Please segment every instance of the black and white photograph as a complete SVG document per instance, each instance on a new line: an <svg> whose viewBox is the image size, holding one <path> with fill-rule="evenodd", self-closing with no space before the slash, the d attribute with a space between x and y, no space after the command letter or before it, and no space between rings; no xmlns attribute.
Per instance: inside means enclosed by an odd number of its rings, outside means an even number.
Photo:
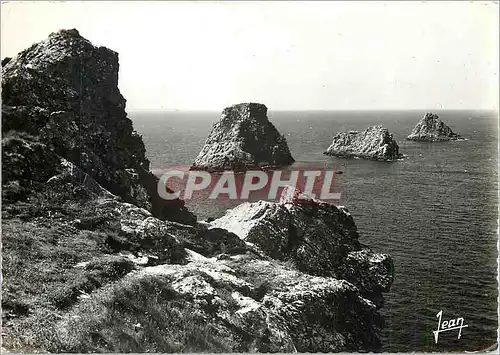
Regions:
<svg viewBox="0 0 500 355"><path fill-rule="evenodd" d="M499 330L499 157L499 4L495 1L2 1L1 6L1 313L1 353L498 353Z"/></svg>

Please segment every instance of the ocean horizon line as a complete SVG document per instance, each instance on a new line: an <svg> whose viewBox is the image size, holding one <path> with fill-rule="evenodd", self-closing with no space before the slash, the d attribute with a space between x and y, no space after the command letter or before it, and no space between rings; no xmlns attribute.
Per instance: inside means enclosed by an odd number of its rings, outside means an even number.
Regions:
<svg viewBox="0 0 500 355"><path fill-rule="evenodd" d="M457 109L431 109L425 108L403 109L268 109L268 112L480 112L499 113L498 109L473 108ZM219 113L222 112L223 108L219 110L211 109L183 109L159 108L157 109L146 108L142 109L125 109L127 113L144 112L168 112L172 113L177 112L200 113L211 113L215 112Z"/></svg>

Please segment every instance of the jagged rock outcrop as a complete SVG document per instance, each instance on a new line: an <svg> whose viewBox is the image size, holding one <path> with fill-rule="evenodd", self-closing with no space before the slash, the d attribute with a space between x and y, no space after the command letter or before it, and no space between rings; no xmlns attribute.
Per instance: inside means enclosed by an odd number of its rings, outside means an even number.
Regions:
<svg viewBox="0 0 500 355"><path fill-rule="evenodd" d="M2 59L1 64L2 67L6 65L12 58L10 57L6 57Z"/></svg>
<svg viewBox="0 0 500 355"><path fill-rule="evenodd" d="M252 203L244 203L226 212L224 216L209 223L215 227L222 228L234 233L247 242L257 246L263 253L274 259L292 261L298 270L313 275L333 277L346 280L358 287L361 293L377 305L381 305L382 293L388 291L393 279L393 261L387 254L378 254L363 246L358 240L357 228L351 216L344 207L337 207L331 204L305 197L297 199L291 195L290 200L283 199L278 203L263 201Z"/></svg>
<svg viewBox="0 0 500 355"><path fill-rule="evenodd" d="M457 140L461 138L459 134L453 132L450 127L445 124L440 120L438 115L433 113L428 112L424 116L416 125L413 129L411 133L407 138L408 140L419 141L431 142L442 141Z"/></svg>
<svg viewBox="0 0 500 355"><path fill-rule="evenodd" d="M374 160L391 161L401 158L403 155L399 153L399 147L392 134L389 133L387 129L379 125L367 128L364 132L355 131L343 132L338 133L333 137L333 141L325 153L327 155L343 157L356 157Z"/></svg>
<svg viewBox="0 0 500 355"><path fill-rule="evenodd" d="M125 111L125 101L118 88L118 54L104 47L96 47L80 35L77 30L63 30L51 34L45 41L34 44L10 60L2 62L2 133L12 130L25 132L35 136L57 154L76 165L105 188L125 201L151 210L156 217L191 223L195 222L195 217L186 210L182 201L176 200L168 203L159 197L157 191L157 179L149 170L149 164L142 139L133 129L132 124Z"/></svg>
<svg viewBox="0 0 500 355"><path fill-rule="evenodd" d="M294 162L284 136L280 134L267 117L267 107L261 104L253 103L242 103L224 109L220 118L214 125L201 151L192 165L192 169L215 171L232 170L245 170L266 167L276 167L289 165Z"/></svg>

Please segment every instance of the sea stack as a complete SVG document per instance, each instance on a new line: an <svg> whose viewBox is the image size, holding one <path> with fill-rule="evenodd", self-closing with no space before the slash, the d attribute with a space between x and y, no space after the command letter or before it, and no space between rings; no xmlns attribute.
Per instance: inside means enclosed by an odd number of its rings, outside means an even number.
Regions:
<svg viewBox="0 0 500 355"><path fill-rule="evenodd" d="M404 156L399 153L399 147L392 134L389 133L387 129L380 125L367 128L362 132L357 131L341 132L336 134L333 138L333 142L324 154L341 157L355 157L373 160L390 161L395 160Z"/></svg>
<svg viewBox="0 0 500 355"><path fill-rule="evenodd" d="M191 170L223 171L227 170L242 171L270 167L278 167L292 164L294 160L291 154L284 136L280 134L273 124L267 119L267 106L257 103L241 103L224 109L220 118L213 126L208 138L193 164Z"/></svg>
<svg viewBox="0 0 500 355"><path fill-rule="evenodd" d="M460 135L452 131L450 127L445 124L439 118L437 114L432 113L428 112L424 116L416 125L413 129L411 133L407 138L408 140L429 142L444 141L456 140L461 139Z"/></svg>

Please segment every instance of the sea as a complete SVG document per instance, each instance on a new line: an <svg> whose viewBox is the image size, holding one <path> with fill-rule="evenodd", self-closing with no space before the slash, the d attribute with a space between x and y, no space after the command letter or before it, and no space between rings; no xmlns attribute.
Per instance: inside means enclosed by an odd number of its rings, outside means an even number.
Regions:
<svg viewBox="0 0 500 355"><path fill-rule="evenodd" d="M498 262L498 113L486 111L435 111L446 124L467 139L462 141L425 143L404 140L426 111L268 111L268 118L286 138L296 163L292 167L302 168L312 165L344 171L342 175L337 175L336 183L341 193L341 204L347 207L354 219L360 235L360 241L376 251L392 255L395 267L395 278L391 290L385 296L385 303L381 311L385 321L382 338L384 352L427 352L478 351L496 344L498 324L498 287L497 278ZM143 137L153 172L160 174L171 166L190 165L201 149L215 121L220 117L220 112L138 111L129 113L135 128ZM323 154L338 131L360 130L376 124L384 125L394 136L405 159L392 162L386 162L330 157ZM212 201L188 200L185 205L201 220L222 215L241 201L230 200L219 204ZM458 329L440 333L436 344L433 331L437 330L440 310L443 321L464 318L460 339Z"/></svg>

